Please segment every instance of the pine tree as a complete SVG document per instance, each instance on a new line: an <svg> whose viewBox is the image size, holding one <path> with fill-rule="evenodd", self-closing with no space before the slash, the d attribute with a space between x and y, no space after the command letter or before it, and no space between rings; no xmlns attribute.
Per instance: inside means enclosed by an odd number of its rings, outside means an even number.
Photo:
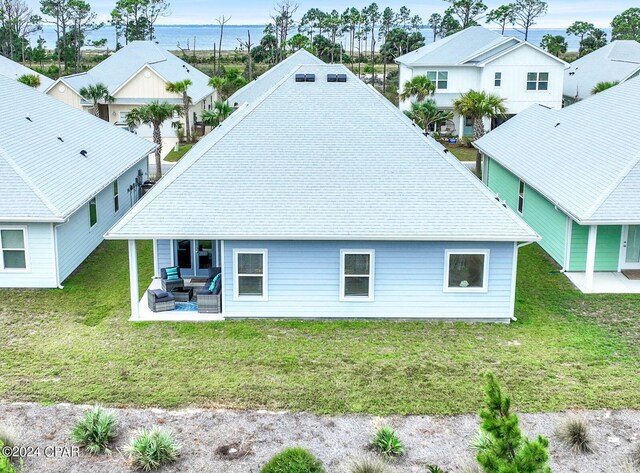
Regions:
<svg viewBox="0 0 640 473"><path fill-rule="evenodd" d="M486 436L486 440L478 450L477 460L485 473L551 473L548 463L548 439L538 436L535 440L531 441L523 435L520 429L517 415L510 412L510 399L502 393L500 386L492 373L487 373L486 377L485 396L486 407L479 413L482 419L481 428L482 433Z"/></svg>

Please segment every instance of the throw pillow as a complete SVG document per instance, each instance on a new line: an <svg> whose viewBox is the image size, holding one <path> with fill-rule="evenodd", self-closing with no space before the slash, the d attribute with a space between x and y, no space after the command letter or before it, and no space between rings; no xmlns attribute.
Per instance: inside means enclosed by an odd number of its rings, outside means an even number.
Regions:
<svg viewBox="0 0 640 473"><path fill-rule="evenodd" d="M216 283L220 277L220 274L219 274L217 275L216 275L212 281L212 282L209 287L209 291L213 293L215 288Z"/></svg>

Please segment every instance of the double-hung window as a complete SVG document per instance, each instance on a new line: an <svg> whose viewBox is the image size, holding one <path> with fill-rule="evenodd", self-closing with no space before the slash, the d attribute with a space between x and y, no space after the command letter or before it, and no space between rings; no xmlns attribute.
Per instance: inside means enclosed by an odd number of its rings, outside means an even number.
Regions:
<svg viewBox="0 0 640 473"><path fill-rule="evenodd" d="M431 82L435 85L437 90L444 90L448 88L448 71L426 71L426 77L431 80Z"/></svg>
<svg viewBox="0 0 640 473"><path fill-rule="evenodd" d="M549 72L529 72L527 75L527 91L544 91L548 90L549 78Z"/></svg>
<svg viewBox="0 0 640 473"><path fill-rule="evenodd" d="M341 250L340 278L340 300L345 301L373 301L374 297L374 258L375 254L374 250Z"/></svg>
<svg viewBox="0 0 640 473"><path fill-rule="evenodd" d="M488 288L488 278L489 250L447 250L445 253L445 274L444 288L445 292L487 292Z"/></svg>
<svg viewBox="0 0 640 473"><path fill-rule="evenodd" d="M502 83L502 73L500 72L495 72L494 81L494 86L497 88L501 87Z"/></svg>
<svg viewBox="0 0 640 473"><path fill-rule="evenodd" d="M525 184L523 181L519 181L518 201L517 208L518 213L522 214L524 208Z"/></svg>
<svg viewBox="0 0 640 473"><path fill-rule="evenodd" d="M116 179L113 183L113 187L114 205L114 212L118 213L119 209L119 195L118 182Z"/></svg>
<svg viewBox="0 0 640 473"><path fill-rule="evenodd" d="M97 202L95 197L89 201L89 212L90 228L92 228L96 225L98 220L97 209Z"/></svg>
<svg viewBox="0 0 640 473"><path fill-rule="evenodd" d="M26 229L22 228L2 228L0 231L0 271L27 270L28 266Z"/></svg>
<svg viewBox="0 0 640 473"><path fill-rule="evenodd" d="M235 269L234 292L234 298L237 300L245 300L266 301L268 298L268 273L267 268L268 264L267 259L268 254L266 249L253 250L239 249L234 251L234 265Z"/></svg>

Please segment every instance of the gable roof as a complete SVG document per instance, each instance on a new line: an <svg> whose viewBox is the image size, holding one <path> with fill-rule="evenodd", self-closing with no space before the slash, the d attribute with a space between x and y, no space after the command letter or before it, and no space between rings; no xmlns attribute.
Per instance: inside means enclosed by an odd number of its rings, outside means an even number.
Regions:
<svg viewBox="0 0 640 473"><path fill-rule="evenodd" d="M526 45L565 65L566 63L532 44L515 37L507 37L493 31L480 26L470 27L399 57L395 61L401 64L411 67L440 66L473 66L482 67L487 63L496 58L513 50Z"/></svg>
<svg viewBox="0 0 640 473"><path fill-rule="evenodd" d="M640 222L640 200L634 197L640 187L640 128L636 125L640 119L640 77L560 110L553 110L538 106L532 106L489 133L476 142L476 147L527 183L581 224L619 224ZM619 119L614 118L613 134L596 128L593 117L624 117Z"/></svg>
<svg viewBox="0 0 640 473"><path fill-rule="evenodd" d="M112 96L138 73L147 67L156 73L165 81L174 82L189 79L194 83L189 87L189 94L195 104L210 95L215 91L208 85L209 77L191 65L151 41L133 41L85 73L66 76L59 79L79 94L80 89L91 84L101 83L106 84ZM140 97L141 100L150 97Z"/></svg>
<svg viewBox="0 0 640 473"><path fill-rule="evenodd" d="M237 91L228 99L228 103L232 105L236 104L241 105L244 103L252 103L278 83L295 68L301 65L324 64L322 60L305 50L301 49L295 53L265 72L256 79Z"/></svg>
<svg viewBox="0 0 640 473"><path fill-rule="evenodd" d="M617 40L573 62L565 73L564 96L583 98L589 97L593 88L600 82L612 82L617 81L622 82L632 77L640 72L640 43L633 40Z"/></svg>
<svg viewBox="0 0 640 473"><path fill-rule="evenodd" d="M95 195L156 148L152 143L85 112L76 109L13 80L0 76L0 183L0 221L17 222L29 221L62 222ZM86 158L80 154L81 149L87 151Z"/></svg>
<svg viewBox="0 0 640 473"><path fill-rule="evenodd" d="M40 76L41 85L36 89L42 92L44 92L47 88L53 84L53 80L41 74L10 59L0 55L0 75L16 80L22 76L27 74Z"/></svg>
<svg viewBox="0 0 640 473"><path fill-rule="evenodd" d="M536 234L512 211L499 203L486 187L432 139L425 137L417 127L379 93L362 82L343 65L299 65L258 100L239 109L219 127L200 141L105 237L113 239L180 238L320 240L344 240L529 241L537 239ZM326 74L347 74L347 83L327 83ZM317 81L300 83L295 81L295 73L315 74ZM172 216L162 219L168 205Z"/></svg>

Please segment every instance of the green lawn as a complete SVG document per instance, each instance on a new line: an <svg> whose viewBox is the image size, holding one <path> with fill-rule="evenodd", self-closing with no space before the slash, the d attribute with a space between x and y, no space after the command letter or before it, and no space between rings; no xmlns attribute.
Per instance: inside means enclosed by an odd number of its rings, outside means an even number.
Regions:
<svg viewBox="0 0 640 473"><path fill-rule="evenodd" d="M305 410L323 413L364 412L378 414L447 414L475 411L481 402L481 373L493 369L512 393L517 409L524 411L553 411L571 408L640 408L640 334L640 299L636 296L584 296L575 291L547 260L537 245L524 248L521 253L517 314L519 321L510 325L369 321L231 321L220 323L130 323L126 242L107 242L65 284L65 290L24 291L0 290L0 400L14 401L60 402L169 407L195 406ZM141 289L151 276L151 245L140 243Z"/></svg>
<svg viewBox="0 0 640 473"><path fill-rule="evenodd" d="M171 162L177 162L192 148L193 144L180 144L178 152L174 150L176 149L172 149L166 157L164 161Z"/></svg>
<svg viewBox="0 0 640 473"><path fill-rule="evenodd" d="M458 146L460 147L451 146L444 144L449 149L451 153L457 157L461 161L474 161L475 163L476 158L477 150L471 147Z"/></svg>

